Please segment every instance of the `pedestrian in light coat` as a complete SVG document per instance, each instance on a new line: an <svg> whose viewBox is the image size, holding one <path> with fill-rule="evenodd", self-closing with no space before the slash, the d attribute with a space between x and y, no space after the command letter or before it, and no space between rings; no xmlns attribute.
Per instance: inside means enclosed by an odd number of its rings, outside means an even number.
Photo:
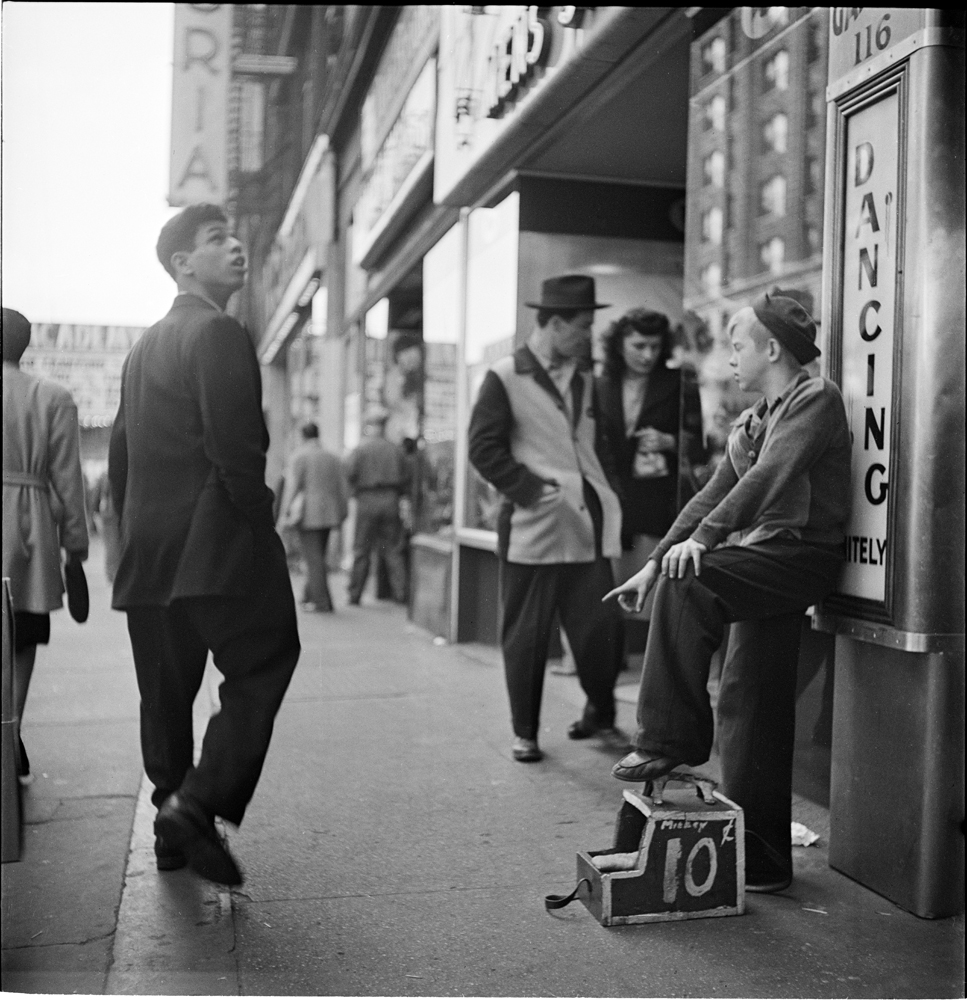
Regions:
<svg viewBox="0 0 967 1000"><path fill-rule="evenodd" d="M613 459L602 435L590 363L591 329L597 304L593 278L569 274L543 282L541 301L527 304L537 310L536 322L526 345L494 365L484 379L469 423L469 455L477 471L504 496L497 529L500 563L501 639L514 735L512 754L517 761L530 762L543 758L538 742L541 697L550 636L556 612L567 637L587 701L582 716L567 731L572 740L600 736L611 749L627 748L627 738L615 726L614 684L623 662L623 622L618 607L600 603L614 583L610 560L620 555L621 504L613 486Z"/></svg>
<svg viewBox="0 0 967 1000"><path fill-rule="evenodd" d="M308 421L301 429L303 444L292 455L280 507L280 526L296 529L306 567L306 580L302 600L304 609L321 612L333 612L333 606L328 583L327 551L331 531L340 527L347 516L348 490L341 460L320 445L318 425Z"/></svg>
<svg viewBox="0 0 967 1000"><path fill-rule="evenodd" d="M80 461L78 410L69 391L58 383L23 372L18 365L30 339L30 323L16 310L2 308L3 399L3 457L2 576L10 579L15 631L14 689L16 718L22 719L38 645L49 643L51 611L62 607L65 588L62 566L62 549L69 563L81 563L87 559L89 540L85 501L86 489ZM30 765L21 739L18 767L23 782L30 779Z"/></svg>
<svg viewBox="0 0 967 1000"><path fill-rule="evenodd" d="M121 402L110 442L109 474L122 536L112 606L126 611L141 699L141 738L146 774L155 787L151 799L158 809L155 849L159 868L190 867L204 877L228 885L242 882L241 871L213 825L216 816L238 826L255 789L268 748L276 715L301 652L284 547L274 527L273 494L264 481L268 437L261 405L261 373L250 336L224 309L246 278L246 256L220 207L192 205L164 225L157 245L158 258L180 288L170 312L143 335L126 359L122 373ZM194 763L192 704L201 684L209 652L222 675L219 712L209 720L198 762Z"/></svg>

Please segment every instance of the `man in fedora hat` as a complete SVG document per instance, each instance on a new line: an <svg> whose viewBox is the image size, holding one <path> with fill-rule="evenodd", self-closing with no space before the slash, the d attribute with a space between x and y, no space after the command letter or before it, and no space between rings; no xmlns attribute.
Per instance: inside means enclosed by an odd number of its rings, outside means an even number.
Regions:
<svg viewBox="0 0 967 1000"><path fill-rule="evenodd" d="M606 307L596 301L594 278L569 274L543 281L541 301L526 303L538 313L527 344L494 365L484 379L470 420L469 457L479 473L503 495L498 527L502 613L501 638L514 735L512 754L520 762L541 760L538 735L543 678L555 611L567 636L587 702L581 718L567 732L573 740L596 736L612 749L628 749L628 739L615 728L614 683L623 661L623 621L617 606L601 603L613 583L610 559L620 554L620 503L611 483L614 479L609 453L602 439L593 389L590 348L594 311Z"/></svg>
<svg viewBox="0 0 967 1000"><path fill-rule="evenodd" d="M834 590L843 561L844 528L849 511L851 444L844 403L837 385L822 377L811 377L804 366L819 356L815 323L796 300L776 293L762 295L733 316L729 327L734 375L740 390L761 393L759 401L740 415L729 436L725 455L708 485L691 500L640 571L610 593L627 609L639 608L654 584L657 588L639 695L636 749L613 767L614 776L625 781L648 781L662 777L681 764L704 764L712 749L713 719L707 687L709 664L731 622L728 653L719 688L717 714L724 792L744 808L746 829L746 888L769 893L788 887L792 877L790 830L796 678L802 620L806 609Z"/></svg>

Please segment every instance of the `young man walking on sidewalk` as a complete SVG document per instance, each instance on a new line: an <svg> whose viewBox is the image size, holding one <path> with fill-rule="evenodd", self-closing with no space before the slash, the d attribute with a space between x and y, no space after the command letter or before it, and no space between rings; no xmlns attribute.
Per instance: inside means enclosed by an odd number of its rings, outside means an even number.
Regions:
<svg viewBox="0 0 967 1000"><path fill-rule="evenodd" d="M606 307L596 302L593 277L566 275L544 281L541 302L527 304L538 311L528 343L495 364L483 380L469 426L469 455L475 467L504 497L497 528L500 560L501 638L514 735L512 754L520 762L536 762L544 757L538 745L539 716L550 635L556 612L569 640L581 686L588 698L583 714L567 731L571 740L597 736L613 749L627 749L628 739L615 728L614 684L623 664L623 620L617 607L600 603L614 583L610 559L620 555L620 502L611 485L613 461L601 437L591 369L591 332L595 310Z"/></svg>
<svg viewBox="0 0 967 1000"><path fill-rule="evenodd" d="M282 543L273 526L273 496L264 480L268 437L262 413L260 372L253 345L246 330L223 310L246 279L246 256L220 207L194 204L164 225L157 246L159 259L180 290L167 316L145 332L126 359L122 375L121 402L110 442L109 476L120 523L120 555L112 606L126 611L141 699L141 740L146 774L156 787L151 798L159 811L155 827L158 868L171 869L187 864L201 876L229 885L242 883L241 871L213 825L216 815L238 826L253 794L266 756L275 718L300 654L295 607ZM209 651L224 679L220 688L220 711L208 722L199 762L193 766L192 704L200 687Z"/></svg>
<svg viewBox="0 0 967 1000"><path fill-rule="evenodd" d="M732 623L717 705L724 792L745 809L747 890L776 892L790 885L792 874L790 830L796 679L802 619L807 608L834 590L843 561L843 542L850 495L851 443L843 400L837 385L822 377L811 377L803 366L818 356L815 323L798 303L787 296L765 294L731 320L732 365L739 388L764 397L737 420L728 439L726 454L707 486L690 501L642 569L612 593L627 610L639 610L653 585L657 586L639 696L636 749L613 768L614 777L630 782L660 779L681 764L698 765L710 758L714 726L707 686L710 661Z"/></svg>

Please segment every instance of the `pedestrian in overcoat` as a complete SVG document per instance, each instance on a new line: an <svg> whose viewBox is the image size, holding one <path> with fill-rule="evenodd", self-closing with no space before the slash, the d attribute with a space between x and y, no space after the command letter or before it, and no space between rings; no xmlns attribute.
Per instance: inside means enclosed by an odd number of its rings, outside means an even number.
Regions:
<svg viewBox="0 0 967 1000"><path fill-rule="evenodd" d="M68 563L81 564L87 559L89 540L85 498L86 490L80 459L78 410L69 391L54 381L23 372L18 365L30 341L30 323L20 312L4 307L2 313L3 403L3 451L2 576L10 579L15 635L14 685L16 718L22 720L38 646L50 642L50 612L62 607L65 590L62 549ZM24 783L30 780L30 764L21 738L18 774Z"/></svg>

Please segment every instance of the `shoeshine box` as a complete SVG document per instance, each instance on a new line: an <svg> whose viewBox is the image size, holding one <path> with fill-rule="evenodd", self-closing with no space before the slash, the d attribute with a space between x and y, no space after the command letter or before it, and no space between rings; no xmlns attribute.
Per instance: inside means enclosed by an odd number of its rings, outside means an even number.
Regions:
<svg viewBox="0 0 967 1000"><path fill-rule="evenodd" d="M626 789L617 819L614 846L606 850L579 852L577 856L577 878L588 882L589 890L582 887L578 897L603 926L738 915L745 911L744 818L742 808L707 785L703 791L694 787L661 789L652 797Z"/></svg>

